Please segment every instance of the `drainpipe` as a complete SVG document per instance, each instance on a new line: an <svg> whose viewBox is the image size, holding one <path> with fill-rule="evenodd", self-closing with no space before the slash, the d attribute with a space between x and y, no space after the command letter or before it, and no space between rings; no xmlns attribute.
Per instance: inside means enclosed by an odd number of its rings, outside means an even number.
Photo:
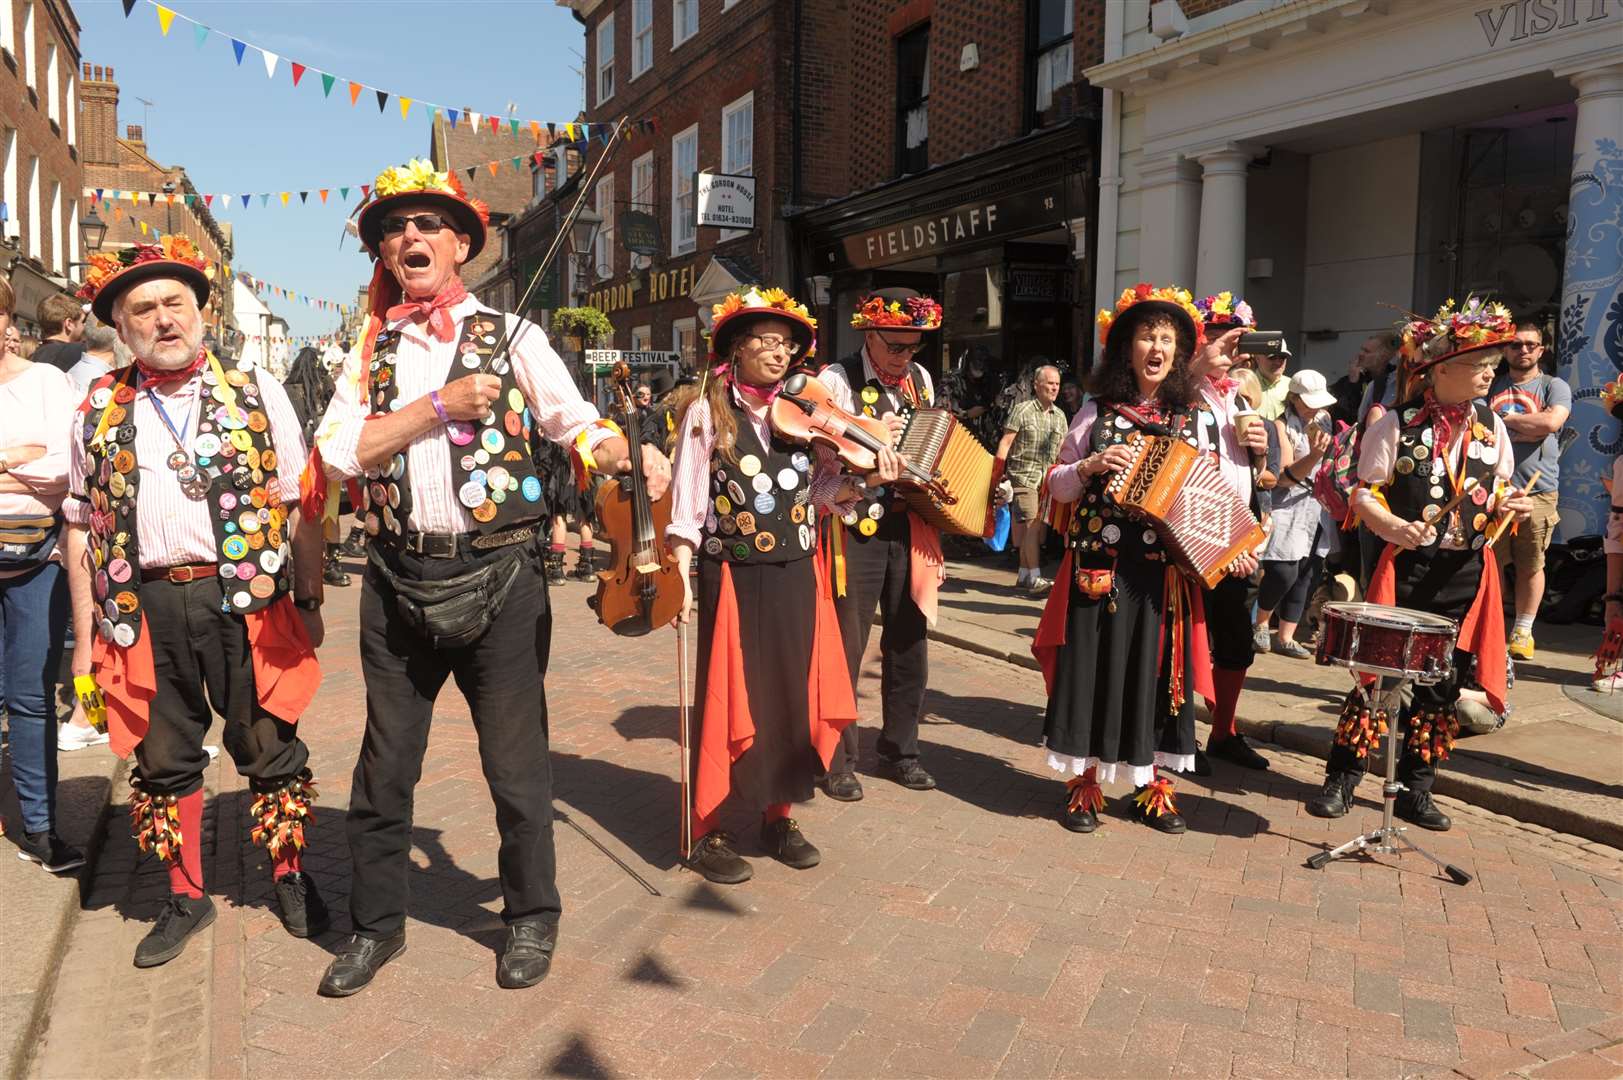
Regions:
<svg viewBox="0 0 1623 1080"><path fill-rule="evenodd" d="M1095 309L1112 309L1117 291L1115 287L1119 199L1122 180L1120 172L1120 139L1123 105L1121 92L1108 88L1103 88L1101 142L1099 158L1099 190L1095 272ZM1105 4L1104 61L1110 62L1121 58L1124 27L1122 4Z"/></svg>

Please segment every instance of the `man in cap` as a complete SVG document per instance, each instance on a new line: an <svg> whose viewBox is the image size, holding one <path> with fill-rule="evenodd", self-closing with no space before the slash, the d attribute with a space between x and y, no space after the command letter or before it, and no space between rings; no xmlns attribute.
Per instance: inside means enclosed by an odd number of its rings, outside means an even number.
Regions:
<svg viewBox="0 0 1623 1080"><path fill-rule="evenodd" d="M214 906L204 891L201 830L203 772L210 760L202 743L216 712L224 719L223 743L254 793L252 834L271 854L280 916L289 933L304 938L325 930L328 912L300 860L314 793L306 748L294 728L321 680L313 650L322 638L321 523L303 517L296 505L304 446L300 425L280 385L249 364L220 358L203 347L202 306L208 301L211 267L185 236L165 236L160 243L93 257L82 295L101 321L113 324L135 362L96 380L76 419L69 481L67 557L75 617L74 674L95 673L107 703L111 747L121 755L135 754L131 814L138 844L169 863L170 898L134 955L136 967L157 966L181 954L188 938L214 920Z"/></svg>
<svg viewBox="0 0 1623 1080"><path fill-rule="evenodd" d="M879 487L864 491L853 508L840 517L830 516L825 526L833 560L830 577L853 686L858 684L861 661L877 610L882 610L882 728L877 745L881 771L906 787L919 791L935 788L935 780L919 762L918 729L928 674L927 633L935 618L937 592L945 573L938 531L908 509L894 490ZM941 327L941 307L936 301L905 289L892 289L862 298L850 324L864 333L862 350L826 367L819 375L835 404L849 412L884 419L899 436L907 410L930 405L935 398L930 374L913 359L926 345L925 335ZM859 801L864 793L856 776L857 724L846 726L828 767L826 793L840 801Z"/></svg>
<svg viewBox="0 0 1623 1080"><path fill-rule="evenodd" d="M354 868L350 907L353 934L340 948L319 987L327 997L354 994L403 948L414 787L420 775L435 698L452 676L468 699L501 837L498 861L507 933L498 964L497 983L509 989L534 985L549 971L562 907L556 883L544 685L552 623L543 571L547 506L530 452L531 433L572 448L576 470L628 468L626 442L582 397L542 331L516 316L497 312L465 293L459 271L486 243L488 212L464 194L454 176L417 160L385 171L359 212L358 233L375 262L366 332L350 356L316 440L328 476L362 479L361 519L371 537L361 610L360 650L367 693L367 730L356 766L347 826ZM654 498L669 485L669 462L657 451L644 450L644 469Z"/></svg>

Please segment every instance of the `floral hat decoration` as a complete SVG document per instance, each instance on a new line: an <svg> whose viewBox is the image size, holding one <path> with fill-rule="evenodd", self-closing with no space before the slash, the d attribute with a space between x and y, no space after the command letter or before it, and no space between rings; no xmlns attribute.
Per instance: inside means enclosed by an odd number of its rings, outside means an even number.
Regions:
<svg viewBox="0 0 1623 1080"><path fill-rule="evenodd" d="M1252 308L1244 300L1237 297L1230 291L1225 290L1214 296L1207 296L1197 301L1195 305L1206 327L1227 330L1238 328L1255 329L1256 322Z"/></svg>
<svg viewBox="0 0 1623 1080"><path fill-rule="evenodd" d="M376 177L369 199L360 205L357 226L362 243L376 256L382 240L382 221L390 209L405 204L428 204L444 209L457 221L459 230L469 236L470 245L468 259L474 258L484 246L489 222L489 208L483 201L469 196L454 172L436 170L429 160L413 159L404 165L391 166Z"/></svg>
<svg viewBox="0 0 1623 1080"><path fill-rule="evenodd" d="M1100 343L1108 353L1114 343L1113 333L1123 322L1122 316L1131 311L1143 314L1155 312L1167 314L1189 334L1196 349L1204 345L1204 317L1196 305L1189 291L1174 285L1158 287L1142 282L1120 293L1114 309L1100 309L1096 319Z"/></svg>
<svg viewBox="0 0 1623 1080"><path fill-rule="evenodd" d="M1600 392L1600 402L1610 415L1618 419L1623 419L1623 379L1615 379L1604 384Z"/></svg>
<svg viewBox="0 0 1623 1080"><path fill-rule="evenodd" d="M781 289L749 287L730 294L721 302L713 305L710 333L710 359L717 362L726 360L737 333L761 318L778 318L790 324L795 340L800 346L800 359L808 359L815 354L817 322L806 307Z"/></svg>
<svg viewBox="0 0 1623 1080"><path fill-rule="evenodd" d="M887 296L887 291L876 292L865 297L860 301L850 323L851 328L866 331L932 331L940 329L942 322L942 307L935 299L906 290L899 290Z"/></svg>
<svg viewBox="0 0 1623 1080"><path fill-rule="evenodd" d="M1510 312L1504 305L1471 295L1458 309L1450 297L1431 318L1413 317L1402 327L1400 352L1404 365L1411 374L1418 374L1440 363L1469 352L1503 346L1515 339L1515 324Z"/></svg>
<svg viewBox="0 0 1623 1080"><path fill-rule="evenodd" d="M135 285L157 278L178 278L191 286L200 307L208 303L213 267L211 261L201 254L190 237L180 234L163 235L158 243L137 245L110 252L91 254L84 283L75 295L91 303L93 313L104 323L112 324L112 307L117 297Z"/></svg>

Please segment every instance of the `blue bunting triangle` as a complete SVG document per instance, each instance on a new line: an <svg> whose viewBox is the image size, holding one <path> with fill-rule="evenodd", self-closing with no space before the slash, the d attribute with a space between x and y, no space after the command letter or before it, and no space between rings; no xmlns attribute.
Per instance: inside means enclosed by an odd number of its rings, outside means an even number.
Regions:
<svg viewBox="0 0 1623 1080"><path fill-rule="evenodd" d="M236 61L239 66L242 64L246 46L244 42L233 38L231 42L234 52Z"/></svg>

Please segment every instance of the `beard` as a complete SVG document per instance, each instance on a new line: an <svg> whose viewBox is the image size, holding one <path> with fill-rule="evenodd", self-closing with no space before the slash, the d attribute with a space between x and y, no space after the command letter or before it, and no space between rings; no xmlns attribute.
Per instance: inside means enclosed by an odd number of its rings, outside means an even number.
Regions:
<svg viewBox="0 0 1623 1080"><path fill-rule="evenodd" d="M162 332L155 328L148 334L136 335L136 339L130 343L133 354L152 368L163 370L179 370L188 366L196 359L202 340L201 324L189 329L172 327Z"/></svg>

